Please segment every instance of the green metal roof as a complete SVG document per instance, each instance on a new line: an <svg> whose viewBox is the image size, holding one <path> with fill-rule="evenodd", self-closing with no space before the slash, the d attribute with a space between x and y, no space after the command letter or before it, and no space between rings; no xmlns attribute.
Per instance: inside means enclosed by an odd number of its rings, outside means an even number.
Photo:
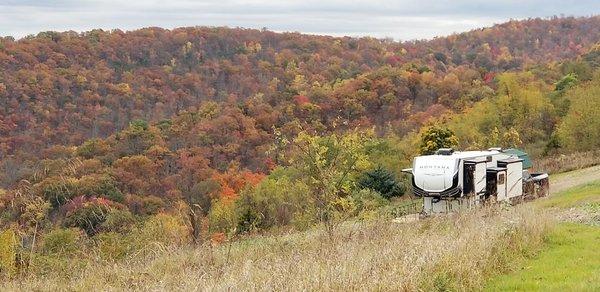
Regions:
<svg viewBox="0 0 600 292"><path fill-rule="evenodd" d="M509 148L511 149L506 149L502 151L509 154L511 154L515 155L519 158L523 160L523 168L526 169L531 168L533 165L527 153L521 150L513 148Z"/></svg>

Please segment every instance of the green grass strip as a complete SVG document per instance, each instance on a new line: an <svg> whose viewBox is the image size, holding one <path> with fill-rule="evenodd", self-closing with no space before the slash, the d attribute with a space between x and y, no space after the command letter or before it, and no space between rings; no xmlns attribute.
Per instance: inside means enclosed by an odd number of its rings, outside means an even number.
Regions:
<svg viewBox="0 0 600 292"><path fill-rule="evenodd" d="M535 204L541 207L551 207L566 208L575 207L580 205L584 203L591 203L600 202L600 181L596 181L584 185L575 187L559 193L548 198L535 201Z"/></svg>
<svg viewBox="0 0 600 292"><path fill-rule="evenodd" d="M560 223L547 239L547 247L537 256L523 263L522 269L508 274L499 276L493 279L486 288L487 291L600 291L600 227L571 223Z"/></svg>

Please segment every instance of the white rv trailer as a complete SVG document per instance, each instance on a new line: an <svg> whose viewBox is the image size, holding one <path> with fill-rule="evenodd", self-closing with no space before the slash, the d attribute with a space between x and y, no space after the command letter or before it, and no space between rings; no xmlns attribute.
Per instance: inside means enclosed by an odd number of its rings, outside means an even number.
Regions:
<svg viewBox="0 0 600 292"><path fill-rule="evenodd" d="M451 149L440 149L433 155L418 156L414 159L413 168L404 171L412 174L412 182L414 194L423 198L424 214L444 213L476 206L485 200L501 201L510 201L523 196L523 161L517 155L505 152L498 148L492 148L486 151L455 151Z"/></svg>

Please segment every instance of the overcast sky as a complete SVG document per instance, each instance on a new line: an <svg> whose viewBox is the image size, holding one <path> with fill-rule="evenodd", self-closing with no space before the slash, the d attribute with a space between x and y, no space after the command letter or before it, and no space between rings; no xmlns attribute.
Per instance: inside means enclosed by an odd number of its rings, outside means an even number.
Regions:
<svg viewBox="0 0 600 292"><path fill-rule="evenodd" d="M600 14L600 0L489 0L485 1L465 0L446 1L442 0L305 0L297 1L255 0L251 1L229 0L204 1L182 0L59 0L55 1L39 0L0 0L0 35L19 38L27 35L49 30L64 31L69 30L84 31L96 28L128 30L151 26L170 28L185 26L220 26L258 28L266 28L276 31L296 31L315 34L385 37L391 37L397 40L407 40L429 38L491 25L509 20L531 17L568 16L587 16Z"/></svg>

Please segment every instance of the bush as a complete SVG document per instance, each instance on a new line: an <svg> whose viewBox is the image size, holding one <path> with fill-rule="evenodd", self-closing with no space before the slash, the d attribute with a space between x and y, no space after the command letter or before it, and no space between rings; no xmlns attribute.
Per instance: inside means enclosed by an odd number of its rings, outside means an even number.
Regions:
<svg viewBox="0 0 600 292"><path fill-rule="evenodd" d="M590 82L584 86L580 86L567 91L565 95L571 102L570 108L558 128L557 133L560 139L561 144L566 150L573 151L586 151L598 149L600 146L600 119L597 118L600 116L600 77Z"/></svg>
<svg viewBox="0 0 600 292"><path fill-rule="evenodd" d="M336 199L329 204L329 208L333 210L332 211L324 214L325 216L329 216L328 220L332 219L339 222L346 220L357 213L357 207L355 202L352 197L347 197L340 197Z"/></svg>
<svg viewBox="0 0 600 292"><path fill-rule="evenodd" d="M268 178L264 180L252 189L248 189L241 194L237 204L236 212L238 215L238 231L244 232L259 228L264 229L275 226L286 225L290 223L295 215L305 213L306 209L314 205L310 199L308 186L300 181L293 182L285 176L280 178Z"/></svg>
<svg viewBox="0 0 600 292"><path fill-rule="evenodd" d="M94 235L99 231L99 227L106 219L113 204L108 200L100 198L94 198L89 200L81 197L76 198L66 206L67 212L65 220L63 224L66 227L75 227L83 229L88 235Z"/></svg>
<svg viewBox="0 0 600 292"><path fill-rule="evenodd" d="M82 249L83 246L82 239L83 234L82 234L81 230L73 228L66 229L56 229L51 231L43 237L42 246L41 250L44 254L49 255L55 255L68 256L73 255Z"/></svg>
<svg viewBox="0 0 600 292"><path fill-rule="evenodd" d="M142 226L132 232L132 238L134 238L140 248L153 243L158 243L166 245L174 244L175 245L180 245L189 242L189 228L185 224L181 218L171 215L163 213L158 214L153 216L146 220Z"/></svg>
<svg viewBox="0 0 600 292"><path fill-rule="evenodd" d="M314 205L310 205L300 210L296 211L292 216L291 225L296 229L300 231L307 230L315 225L318 221L318 214L317 210Z"/></svg>
<svg viewBox="0 0 600 292"><path fill-rule="evenodd" d="M572 87L578 83L578 79L577 74L573 73L570 73L562 77L562 79L558 81L555 85L555 90L558 91L562 91L571 87Z"/></svg>
<svg viewBox="0 0 600 292"><path fill-rule="evenodd" d="M104 233L101 233L94 237L95 242L97 248L100 253L101 258L108 260L113 260L122 259L128 255L134 249L134 245L129 241L127 236L124 236L118 233L112 232L108 232Z"/></svg>
<svg viewBox="0 0 600 292"><path fill-rule="evenodd" d="M64 204L73 198L77 195L77 180L73 178L50 177L43 180L43 181L36 185L36 188L43 198L49 202L55 208L57 208Z"/></svg>
<svg viewBox="0 0 600 292"><path fill-rule="evenodd" d="M114 209L110 209L106 217L105 221L101 224L100 229L104 232L110 232L125 233L130 231L131 227L136 223L136 219L134 215L130 211L126 210Z"/></svg>
<svg viewBox="0 0 600 292"><path fill-rule="evenodd" d="M370 189L379 193L384 198L389 199L392 197L401 196L406 192L404 185L397 181L392 173L380 167L378 167L373 170L364 173L358 182L359 186L363 189Z"/></svg>
<svg viewBox="0 0 600 292"><path fill-rule="evenodd" d="M209 225L210 231L215 232L222 232L227 233L231 232L235 228L237 228L236 205L235 203L224 200L220 200L213 203L212 207L208 215Z"/></svg>
<svg viewBox="0 0 600 292"><path fill-rule="evenodd" d="M12 229L8 229L0 232L0 275L13 276L17 271L16 261L17 249L17 238L15 233Z"/></svg>
<svg viewBox="0 0 600 292"><path fill-rule="evenodd" d="M357 191L353 193L352 198L355 203L357 214L361 219L364 219L376 217L379 209L384 206L388 204L387 200L381 196L379 192L366 188Z"/></svg>
<svg viewBox="0 0 600 292"><path fill-rule="evenodd" d="M104 167L103 162L98 159L92 158L94 159L86 159L84 160L77 166L76 175L80 177L81 176L87 175L100 172Z"/></svg>

